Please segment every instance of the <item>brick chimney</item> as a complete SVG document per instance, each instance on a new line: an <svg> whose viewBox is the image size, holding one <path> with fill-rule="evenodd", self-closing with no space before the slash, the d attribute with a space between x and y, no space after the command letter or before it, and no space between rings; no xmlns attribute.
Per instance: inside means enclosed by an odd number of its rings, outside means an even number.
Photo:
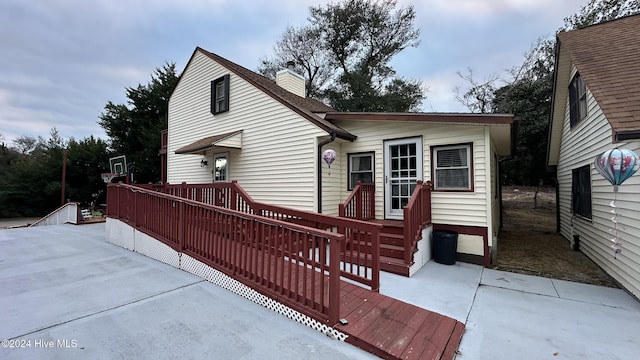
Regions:
<svg viewBox="0 0 640 360"><path fill-rule="evenodd" d="M276 73L276 84L292 93L297 95L301 97L306 97L306 90L305 81L304 77L294 71L295 65L294 61L289 61L286 68Z"/></svg>

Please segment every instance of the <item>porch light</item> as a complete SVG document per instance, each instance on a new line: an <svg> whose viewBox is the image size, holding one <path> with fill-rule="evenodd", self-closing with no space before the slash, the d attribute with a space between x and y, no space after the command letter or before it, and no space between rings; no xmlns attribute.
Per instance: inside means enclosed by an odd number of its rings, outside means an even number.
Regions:
<svg viewBox="0 0 640 360"><path fill-rule="evenodd" d="M202 159L200 163L200 167L206 167L208 165L208 161L203 159Z"/></svg>

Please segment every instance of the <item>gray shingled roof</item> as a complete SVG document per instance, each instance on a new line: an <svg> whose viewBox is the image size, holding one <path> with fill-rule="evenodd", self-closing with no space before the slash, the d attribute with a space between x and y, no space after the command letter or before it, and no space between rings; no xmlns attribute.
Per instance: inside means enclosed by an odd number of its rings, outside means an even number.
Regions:
<svg viewBox="0 0 640 360"><path fill-rule="evenodd" d="M613 129L614 137L619 140L627 134L640 131L640 15L635 15L608 22L558 34L559 45L564 47L570 55L572 61L598 103Z"/></svg>

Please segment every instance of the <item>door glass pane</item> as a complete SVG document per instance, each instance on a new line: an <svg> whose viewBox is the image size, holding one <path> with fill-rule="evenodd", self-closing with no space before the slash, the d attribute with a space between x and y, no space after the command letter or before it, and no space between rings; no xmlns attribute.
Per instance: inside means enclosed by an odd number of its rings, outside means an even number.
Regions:
<svg viewBox="0 0 640 360"><path fill-rule="evenodd" d="M224 182L228 181L227 157L226 155L225 155L216 155L214 160L214 164L213 177L214 182Z"/></svg>
<svg viewBox="0 0 640 360"><path fill-rule="evenodd" d="M400 202L399 198L392 198L392 208L395 209L400 209Z"/></svg>
<svg viewBox="0 0 640 360"><path fill-rule="evenodd" d="M400 161L400 165L401 169L408 169L409 163L408 158L401 158Z"/></svg>

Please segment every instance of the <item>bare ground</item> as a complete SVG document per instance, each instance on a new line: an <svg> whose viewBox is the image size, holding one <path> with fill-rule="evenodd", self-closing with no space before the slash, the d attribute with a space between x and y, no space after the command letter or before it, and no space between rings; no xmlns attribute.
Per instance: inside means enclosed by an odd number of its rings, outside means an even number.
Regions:
<svg viewBox="0 0 640 360"><path fill-rule="evenodd" d="M499 235L496 269L551 278L611 287L618 287L614 280L581 252L572 250L569 241L556 232L555 193L554 188L541 188L537 196L537 201L534 208L535 187L505 187L503 189L503 208L504 212L503 225Z"/></svg>

